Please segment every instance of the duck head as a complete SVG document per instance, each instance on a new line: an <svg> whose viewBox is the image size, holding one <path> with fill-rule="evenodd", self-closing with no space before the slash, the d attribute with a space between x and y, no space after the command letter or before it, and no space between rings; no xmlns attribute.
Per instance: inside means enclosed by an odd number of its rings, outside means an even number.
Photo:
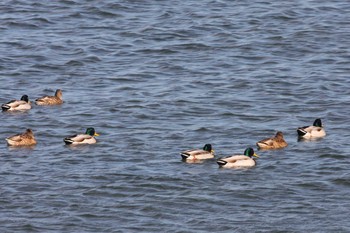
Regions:
<svg viewBox="0 0 350 233"><path fill-rule="evenodd" d="M207 151L211 153L214 153L214 149L213 151L212 146L211 144L205 144L203 148L204 151Z"/></svg>
<svg viewBox="0 0 350 233"><path fill-rule="evenodd" d="M34 137L34 133L33 133L32 129L28 128L27 130L26 128L25 134L26 134L31 137Z"/></svg>
<svg viewBox="0 0 350 233"><path fill-rule="evenodd" d="M248 148L244 151L244 155L249 157L252 158L253 156L257 158L259 158L259 157L254 151L254 149L249 147L250 148Z"/></svg>
<svg viewBox="0 0 350 233"><path fill-rule="evenodd" d="M29 102L29 98L28 95L23 95L21 98L21 100L27 102L28 103Z"/></svg>
<svg viewBox="0 0 350 233"><path fill-rule="evenodd" d="M95 129L91 127L89 128L87 128L86 133L87 134L91 136L99 136L99 134L95 132Z"/></svg>
<svg viewBox="0 0 350 233"><path fill-rule="evenodd" d="M62 99L62 90L61 89L57 89L55 93L55 96L61 99Z"/></svg>
<svg viewBox="0 0 350 233"><path fill-rule="evenodd" d="M319 118L315 120L313 124L313 126L319 127L323 127L322 124L321 119Z"/></svg>

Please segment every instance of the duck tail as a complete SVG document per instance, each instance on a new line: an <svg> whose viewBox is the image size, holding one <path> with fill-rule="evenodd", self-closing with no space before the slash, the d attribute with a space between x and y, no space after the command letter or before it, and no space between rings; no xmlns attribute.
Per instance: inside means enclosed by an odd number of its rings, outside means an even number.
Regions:
<svg viewBox="0 0 350 233"><path fill-rule="evenodd" d="M190 155L191 154L184 153L180 153L181 156L183 160L186 160Z"/></svg>
<svg viewBox="0 0 350 233"><path fill-rule="evenodd" d="M219 159L218 161L217 159L217 164L221 167L227 164L227 161L225 161L221 159Z"/></svg>
<svg viewBox="0 0 350 233"><path fill-rule="evenodd" d="M10 106L6 104L5 104L1 106L2 110L4 111L8 111L10 108Z"/></svg>
<svg viewBox="0 0 350 233"><path fill-rule="evenodd" d="M73 143L73 139L72 141L70 138L66 138L62 141L64 141L66 145L69 145Z"/></svg>
<svg viewBox="0 0 350 233"><path fill-rule="evenodd" d="M260 141L256 143L256 145L258 148L259 149L267 146L267 144Z"/></svg>
<svg viewBox="0 0 350 233"><path fill-rule="evenodd" d="M14 144L14 142L9 138L4 139L6 140L8 146L13 146Z"/></svg>
<svg viewBox="0 0 350 233"><path fill-rule="evenodd" d="M302 128L298 128L297 130L298 136L303 137L307 132Z"/></svg>
<svg viewBox="0 0 350 233"><path fill-rule="evenodd" d="M39 98L35 100L35 104L38 105L44 105L42 100L40 99L42 98Z"/></svg>

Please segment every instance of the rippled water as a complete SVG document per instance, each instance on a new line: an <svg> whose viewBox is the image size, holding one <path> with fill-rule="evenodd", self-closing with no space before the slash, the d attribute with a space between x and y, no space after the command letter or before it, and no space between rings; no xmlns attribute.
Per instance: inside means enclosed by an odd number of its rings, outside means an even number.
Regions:
<svg viewBox="0 0 350 233"><path fill-rule="evenodd" d="M344 0L334 1L222 1L216 0L194 1L85 1L73 0L49 1L5 0L0 3L0 66L1 104L25 94L32 100L43 95L52 95L57 88L62 88L65 103L61 106L51 107L34 106L26 113L1 113L0 180L0 232L315 232L350 232L350 225L347 219L350 207L349 139L350 33L350 3ZM259 151L260 158L256 167L249 169L219 169L214 160L198 164L182 163L179 151L212 143L218 157L239 153L259 140L274 135L277 130L283 131L289 145L286 149L274 151ZM297 141L296 127L310 124L318 117L322 118L328 135L323 139L315 141ZM83 132L91 125L101 134L96 145L77 147L66 147L62 139L71 134ZM33 148L12 149L6 146L5 137L22 132L27 128L33 128L39 144Z"/></svg>

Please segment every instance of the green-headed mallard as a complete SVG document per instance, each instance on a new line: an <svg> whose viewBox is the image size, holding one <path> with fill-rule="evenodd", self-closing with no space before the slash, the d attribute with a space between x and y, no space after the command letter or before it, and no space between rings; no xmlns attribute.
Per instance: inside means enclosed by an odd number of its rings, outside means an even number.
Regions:
<svg viewBox="0 0 350 233"><path fill-rule="evenodd" d="M287 142L285 141L283 137L283 133L279 131L279 133L278 131L274 137L264 139L257 142L256 145L257 145L259 149L278 149L283 148L288 146Z"/></svg>
<svg viewBox="0 0 350 233"><path fill-rule="evenodd" d="M27 110L31 109L31 105L29 101L29 99L27 95L23 95L20 100L12 100L5 104L4 104L1 106L3 111L20 111Z"/></svg>
<svg viewBox="0 0 350 233"><path fill-rule="evenodd" d="M100 135L96 133L94 128L87 128L85 134L79 134L68 137L65 138L64 141L67 145L71 145L88 144L92 144L96 143L96 140L94 136L98 136Z"/></svg>
<svg viewBox="0 0 350 233"><path fill-rule="evenodd" d="M34 136L33 132L31 129L27 129L24 133L15 135L10 137L6 138L6 140L9 146L32 146L36 144L37 143Z"/></svg>
<svg viewBox="0 0 350 233"><path fill-rule="evenodd" d="M63 103L62 95L62 91L59 89L57 89L55 93L55 96L46 96L36 99L35 102L38 105L59 105Z"/></svg>
<svg viewBox="0 0 350 233"><path fill-rule="evenodd" d="M230 168L247 167L251 167L256 165L256 163L255 159L252 158L253 156L258 158L259 156L254 152L253 148L247 148L244 152L244 154L242 155L234 155L218 159L217 162L218 165L223 168Z"/></svg>
<svg viewBox="0 0 350 233"><path fill-rule="evenodd" d="M214 158L214 151L211 144L205 144L203 148L204 149L195 149L183 151L180 154L183 160L201 160Z"/></svg>
<svg viewBox="0 0 350 233"><path fill-rule="evenodd" d="M297 129L298 136L301 138L309 139L313 138L317 138L324 137L326 134L322 124L321 119L320 120L319 118L315 120L312 126L308 126L300 127Z"/></svg>

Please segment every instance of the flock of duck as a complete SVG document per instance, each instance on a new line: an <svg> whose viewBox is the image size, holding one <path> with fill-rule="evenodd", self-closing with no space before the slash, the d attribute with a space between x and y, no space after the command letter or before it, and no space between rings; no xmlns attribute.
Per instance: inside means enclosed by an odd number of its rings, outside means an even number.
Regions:
<svg viewBox="0 0 350 233"><path fill-rule="evenodd" d="M253 148L249 147L244 152L242 155L234 155L217 159L217 164L221 167L226 168L249 167L255 166L256 162L255 158L260 158L255 152ZM214 158L215 154L211 144L205 144L203 149L195 149L183 151L180 154L183 160L189 162L196 162ZM312 139L324 137L326 133L322 124L321 119L316 119L313 124L310 126L299 127L297 130L298 136L305 139ZM68 145L91 144L97 143L95 137L100 135L96 133L94 128L87 128L85 134L78 134L64 138L63 141ZM32 146L37 143L32 130L28 128L24 133L11 136L6 139L8 146ZM261 140L256 143L258 149L262 149L266 150L273 149L281 149L287 147L288 143L284 140L283 133L279 131L274 137L268 138ZM31 103L27 95L23 95L20 100L12 100L1 106L3 111L26 111L31 109ZM62 92L59 88L56 92L54 96L44 96L35 100L35 105L59 105L63 103Z"/></svg>
<svg viewBox="0 0 350 233"><path fill-rule="evenodd" d="M24 133L11 136L5 139L7 142L8 146L22 147L23 146L33 146L37 144L33 131L31 129L27 129ZM94 128L87 128L85 134L78 134L64 138L64 142L68 145L87 144L92 144L96 143L95 137L100 135L96 133ZM27 95L23 95L20 100L12 100L2 105L2 111L14 112L17 111L26 111L32 109L31 103ZM62 91L63 90L57 89L54 96L44 96L39 98L35 100L35 104L43 106L55 105L59 105L63 104Z"/></svg>
<svg viewBox="0 0 350 233"><path fill-rule="evenodd" d="M216 162L220 166L218 167L227 168L252 167L256 165L256 160L254 159L260 157L255 153L253 148L250 147L246 149L242 155L233 155L226 157L219 158ZM195 162L202 161L207 159L211 159L215 157L214 151L211 144L205 144L203 149L195 149L183 151L180 154L183 160L190 163ZM325 130L322 124L321 119L316 119L313 124L314 125L300 127L297 129L298 137L304 139L315 139L324 137L326 134ZM256 143L258 149L268 150L273 149L281 149L287 147L288 143L284 140L283 133L279 131L274 137L268 138L261 140Z"/></svg>

